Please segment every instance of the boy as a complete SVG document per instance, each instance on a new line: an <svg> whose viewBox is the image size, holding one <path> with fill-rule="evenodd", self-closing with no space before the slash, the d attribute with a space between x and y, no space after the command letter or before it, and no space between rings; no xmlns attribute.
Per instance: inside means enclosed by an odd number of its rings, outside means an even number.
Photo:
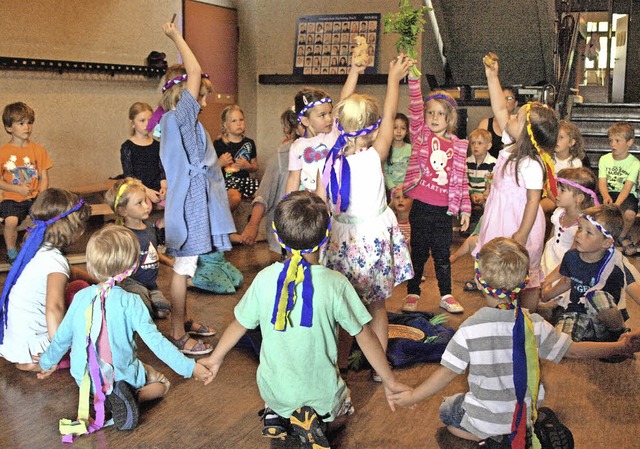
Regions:
<svg viewBox="0 0 640 449"><path fill-rule="evenodd" d="M401 391L407 387L396 381L378 339L368 324L371 317L346 277L319 264L319 249L327 240L329 221L325 201L309 191L296 191L291 193L277 205L274 218L274 230L280 242L293 256L284 264L277 262L261 271L234 310L235 318L225 331L213 354L199 362L210 368L215 377L227 353L248 330L260 326L262 341L257 378L259 390L265 402L263 435L272 438L284 438L290 423L293 431L305 442L315 448L330 447L320 425L320 421L330 422L353 413L348 389L339 374L337 359L338 324L347 332L355 337L366 357L382 379L387 393Z"/></svg>
<svg viewBox="0 0 640 449"><path fill-rule="evenodd" d="M558 363L564 357L604 357L619 353L630 354L640 349L640 343L635 341L637 334L616 343L571 342L567 335L557 332L540 315L523 312L514 298L525 285L529 264L529 255L524 247L513 239L497 238L483 246L478 255L476 266L476 278L484 293L487 304L462 324L449 343L441 361L442 366L416 389L391 395L387 398L400 406L408 407L437 393L469 367L469 392L445 398L440 408L440 418L452 434L462 438L477 441L488 438L501 440L512 431L512 422L518 415L514 410L523 411L527 429L532 428L530 407L532 394L536 394L539 401L544 400L544 390L541 384L538 391L539 375L527 378L526 370L536 374L540 357ZM514 339L523 328L533 329L536 357L527 357L525 347ZM515 435L514 443L525 443L524 426ZM529 384L529 388L523 391L518 387ZM518 402L516 391L523 393ZM523 399L527 405L527 409L521 408ZM530 331L524 330L523 334L528 338ZM513 358L523 361L514 365Z"/></svg>
<svg viewBox="0 0 640 449"><path fill-rule="evenodd" d="M575 236L575 248L569 250L564 256L560 265L543 283L543 300L550 300L570 289L570 302L556 323L556 330L569 334L574 341L616 341L625 330L624 323L629 317L626 309L625 292L629 294L637 303L640 299L640 276L635 268L631 266L623 255L614 249L615 238L620 234L624 224L623 217L619 207L613 204L606 204L585 209L578 222L578 229ZM551 286L556 279L560 281Z"/></svg>
<svg viewBox="0 0 640 449"><path fill-rule="evenodd" d="M613 203L621 207L625 224L619 237L619 243L623 249L623 253L627 256L633 256L638 253L638 249L629 237L629 233L634 223L638 209L637 193L635 187L640 169L640 161L628 152L634 144L634 129L629 123L621 122L612 125L608 130L609 144L612 151L599 159L598 186L604 205Z"/></svg>
<svg viewBox="0 0 640 449"><path fill-rule="evenodd" d="M0 188L3 192L3 200L0 204L0 219L4 220L4 238L7 250L7 257L10 264L15 260L18 254L17 243L19 225L27 216L34 199L40 192L48 189L48 171L53 164L44 148L30 140L35 116L34 110L23 102L8 104L4 109L2 117L4 127L6 132L11 135L10 141L0 147Z"/></svg>
<svg viewBox="0 0 640 449"><path fill-rule="evenodd" d="M485 203L489 193L489 189L487 187L489 175L493 170L497 160L488 153L492 146L491 137L491 133L485 129L478 128L472 131L469 135L469 144L471 151L471 155L466 158L467 173L469 184L469 193L472 205L472 212L470 220L469 230L473 231L479 219L482 215Z"/></svg>

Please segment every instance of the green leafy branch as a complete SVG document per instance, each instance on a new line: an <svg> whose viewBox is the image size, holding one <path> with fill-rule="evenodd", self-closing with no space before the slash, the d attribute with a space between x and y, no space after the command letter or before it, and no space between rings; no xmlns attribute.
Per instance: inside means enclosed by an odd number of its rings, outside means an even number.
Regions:
<svg viewBox="0 0 640 449"><path fill-rule="evenodd" d="M389 13L384 16L384 33L396 33L401 35L395 45L397 51L407 54L411 59L417 59L417 52L415 48L417 46L419 34L423 32L425 23L424 14L432 9L425 6L414 8L411 4L409 0L401 0L399 4L399 11L396 13ZM417 77L421 77L421 73L415 65L411 69L413 75Z"/></svg>

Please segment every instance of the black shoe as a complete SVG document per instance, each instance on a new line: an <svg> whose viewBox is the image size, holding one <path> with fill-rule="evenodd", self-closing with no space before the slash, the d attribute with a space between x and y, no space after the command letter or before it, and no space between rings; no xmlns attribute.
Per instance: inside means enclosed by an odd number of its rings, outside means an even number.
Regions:
<svg viewBox="0 0 640 449"><path fill-rule="evenodd" d="M547 407L541 407L538 411L538 417L534 427L535 433L544 449L574 449L574 440L571 431L564 425L560 421L552 410Z"/></svg>
<svg viewBox="0 0 640 449"><path fill-rule="evenodd" d="M313 449L330 449L330 446L322 428L322 422L316 413L314 409L308 406L304 406L299 408L291 415L290 422L293 430L299 437L306 447Z"/></svg>
<svg viewBox="0 0 640 449"><path fill-rule="evenodd" d="M262 431L262 436L275 439L285 439L288 433L289 424L287 420L277 414L271 409L268 407L258 412L258 413L264 424Z"/></svg>
<svg viewBox="0 0 640 449"><path fill-rule="evenodd" d="M127 383L123 381L116 381L111 392L106 398L106 407L112 414L114 423L118 430L132 430L137 426L139 417L139 409L134 389Z"/></svg>

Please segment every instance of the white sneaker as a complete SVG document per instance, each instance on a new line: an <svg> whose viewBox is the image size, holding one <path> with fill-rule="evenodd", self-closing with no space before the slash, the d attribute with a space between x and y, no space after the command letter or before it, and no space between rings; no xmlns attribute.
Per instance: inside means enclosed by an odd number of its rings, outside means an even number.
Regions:
<svg viewBox="0 0 640 449"><path fill-rule="evenodd" d="M464 312L464 308L455 299L451 294L449 294L442 297L440 303L440 307L451 313L460 313Z"/></svg>
<svg viewBox="0 0 640 449"><path fill-rule="evenodd" d="M408 294L403 300L402 311L409 312L415 312L417 309L417 305L420 298L419 295L413 294Z"/></svg>

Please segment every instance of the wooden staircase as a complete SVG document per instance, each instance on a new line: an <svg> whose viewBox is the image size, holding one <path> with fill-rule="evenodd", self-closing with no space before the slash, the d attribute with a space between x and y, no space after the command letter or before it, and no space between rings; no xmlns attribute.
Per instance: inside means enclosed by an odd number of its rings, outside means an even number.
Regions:
<svg viewBox="0 0 640 449"><path fill-rule="evenodd" d="M578 127L585 141L585 147L592 166L597 175L598 160L604 154L610 152L607 130L612 124L623 121L628 122L636 129L637 138L640 139L640 134L638 134L640 127L640 104L598 103L586 103L580 104L578 103L573 105L569 119L573 123ZM639 140L637 140L635 145L630 152L640 158L640 151L638 146Z"/></svg>

